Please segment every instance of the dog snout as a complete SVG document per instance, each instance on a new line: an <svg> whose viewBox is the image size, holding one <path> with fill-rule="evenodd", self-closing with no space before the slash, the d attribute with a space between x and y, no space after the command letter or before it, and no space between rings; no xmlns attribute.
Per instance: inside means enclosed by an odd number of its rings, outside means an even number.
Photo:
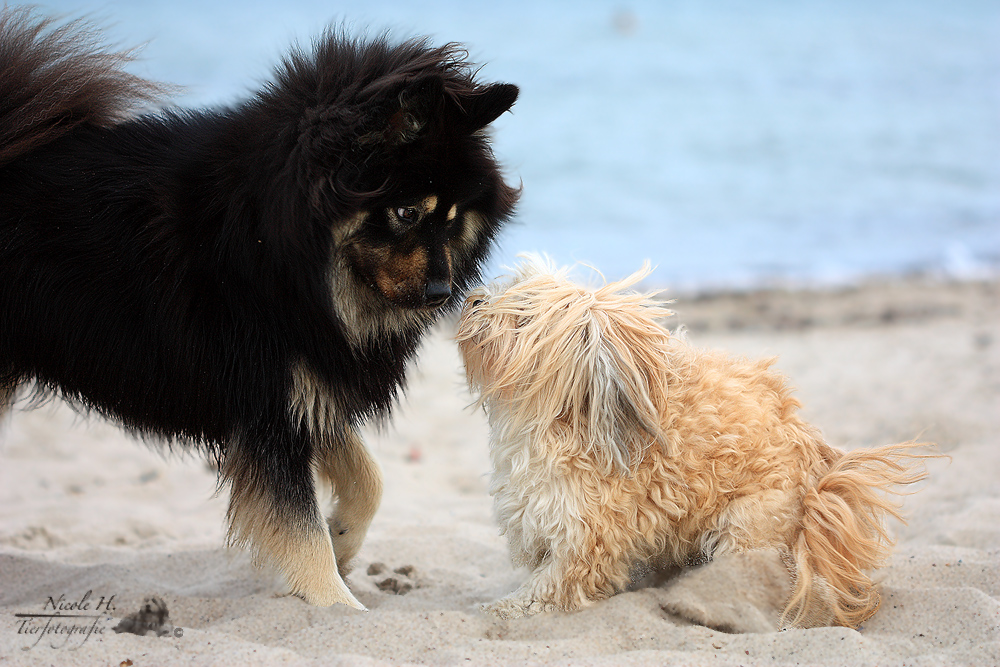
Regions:
<svg viewBox="0 0 1000 667"><path fill-rule="evenodd" d="M424 292L424 303L429 307L435 308L441 306L450 298L452 293L451 289L450 282L442 279L432 279L427 282Z"/></svg>

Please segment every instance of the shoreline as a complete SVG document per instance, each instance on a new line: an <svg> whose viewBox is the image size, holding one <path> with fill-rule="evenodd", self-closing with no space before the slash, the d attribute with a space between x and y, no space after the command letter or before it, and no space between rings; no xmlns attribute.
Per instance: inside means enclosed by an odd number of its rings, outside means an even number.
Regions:
<svg viewBox="0 0 1000 667"><path fill-rule="evenodd" d="M800 286L715 290L665 291L664 298L674 302L672 306L688 330L693 332L720 331L799 330L827 327L874 326L958 318L968 315L986 318L1000 316L1000 278L964 280L926 276L906 276L895 278L873 278L849 285L814 287Z"/></svg>

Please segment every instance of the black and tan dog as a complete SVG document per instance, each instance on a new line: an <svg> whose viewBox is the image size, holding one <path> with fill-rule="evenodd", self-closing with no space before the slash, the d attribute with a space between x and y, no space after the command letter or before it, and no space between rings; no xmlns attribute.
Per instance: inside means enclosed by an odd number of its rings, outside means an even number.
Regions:
<svg viewBox="0 0 1000 667"><path fill-rule="evenodd" d="M381 498L382 476L356 431L361 423L387 414L402 385L405 367L429 325L479 278L479 270L502 224L511 216L518 192L504 184L484 128L513 105L519 90L508 84L480 85L457 45L433 48L422 41L352 40L330 31L309 52L294 50L278 68L273 82L234 108L129 116L137 107L158 97L158 88L123 71L130 56L105 49L92 30L79 22L58 26L26 9L0 9L0 409L11 406L18 386L32 385L37 396L60 395L81 409L94 411L155 442L198 447L219 460L222 485L230 485L230 539L281 570L292 592L317 605L344 603L360 607L340 576L359 548ZM323 518L313 475L332 481L337 504L332 518Z"/></svg>

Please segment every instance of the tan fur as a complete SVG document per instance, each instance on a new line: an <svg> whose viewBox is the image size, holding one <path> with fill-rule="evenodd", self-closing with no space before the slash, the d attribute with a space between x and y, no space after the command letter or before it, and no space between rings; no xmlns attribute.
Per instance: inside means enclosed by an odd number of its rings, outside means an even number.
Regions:
<svg viewBox="0 0 1000 667"><path fill-rule="evenodd" d="M332 394L326 387L323 381L302 361L293 367L290 406L293 417L298 421L305 424L312 435L329 433L334 431L338 422L336 407Z"/></svg>
<svg viewBox="0 0 1000 667"><path fill-rule="evenodd" d="M321 445L315 455L316 473L332 485L332 494L336 504L333 514L327 519L338 569L341 574L350 572L350 562L358 552L381 501L383 489L381 469L355 430L341 424L332 395L321 380L302 362L294 368L290 406L293 417L308 428L314 441Z"/></svg>
<svg viewBox="0 0 1000 667"><path fill-rule="evenodd" d="M462 251L469 251L474 247L481 233L485 226L485 219L480 212L469 210L464 212L460 217L462 226L460 235L450 242Z"/></svg>
<svg viewBox="0 0 1000 667"><path fill-rule="evenodd" d="M256 563L272 565L281 573L293 594L314 605L327 606L340 603L360 609L366 609L350 592L338 571L328 526L321 516L305 517L282 515L274 502L250 476L246 459L240 465L239 454L230 454L222 474L231 486L230 502L227 514L229 525L228 541L230 545L251 548Z"/></svg>
<svg viewBox="0 0 1000 667"><path fill-rule="evenodd" d="M273 500L265 494L254 478L257 462L242 457L239 446L227 457L221 478L232 487L228 513L230 545L252 547L255 561L272 565L284 576L292 593L315 605L324 606L340 603L364 609L344 583L342 576L350 571L350 563L360 548L382 497L382 478L380 468L357 433L338 419L337 407L324 383L303 362L294 367L289 407L292 417L306 426L317 446L313 456L314 475L330 483L336 504L332 515L327 519L318 514L310 517L281 515Z"/></svg>
<svg viewBox="0 0 1000 667"><path fill-rule="evenodd" d="M484 608L508 619L551 609L573 610L617 593L629 583L629 570L636 562L677 565L763 548L777 548L788 555L796 585L780 623L789 626L837 624L855 627L878 609L878 594L866 572L882 564L891 544L883 522L884 515L900 516L884 495L925 477L911 467L923 457L914 442L846 453L825 444L818 431L798 417L799 406L783 376L769 369L774 360L753 361L696 349L655 322L669 313L654 297L625 290L649 274L649 266L625 280L595 288L581 287L539 261L527 261L510 280L477 290L467 298L457 336L471 386L479 391L492 427L490 448L494 471L490 489L501 532L508 536L514 563L533 568L528 581L512 594Z"/></svg>
<svg viewBox="0 0 1000 667"><path fill-rule="evenodd" d="M331 281L333 302L336 314L344 323L344 333L350 337L352 342L359 345L377 339L390 333L411 328L428 326L435 318L433 311L417 309L386 308L382 300L375 297L369 287L360 282L342 248L351 246L349 241L343 246L339 246L333 260Z"/></svg>
<svg viewBox="0 0 1000 667"><path fill-rule="evenodd" d="M343 220L338 224L333 226L332 232L334 243L334 247L339 247L349 238L364 226L367 222L370 215L369 211L360 211L353 216Z"/></svg>
<svg viewBox="0 0 1000 667"><path fill-rule="evenodd" d="M418 299L425 286L428 258L427 248L418 247L404 254L397 252L392 248L387 248L379 255L375 277L376 283L380 291L391 301L405 298L407 294L415 294Z"/></svg>
<svg viewBox="0 0 1000 667"><path fill-rule="evenodd" d="M418 207L421 211L422 215L426 215L436 210L438 203L438 199L436 195L430 195L420 202Z"/></svg>
<svg viewBox="0 0 1000 667"><path fill-rule="evenodd" d="M333 514L327 519L339 570L343 575L351 571L350 563L362 546L369 527L380 504L383 488L381 469L357 433L350 429L342 439L332 442L330 447L319 453L317 461L319 474L323 475L332 485L336 503Z"/></svg>
<svg viewBox="0 0 1000 667"><path fill-rule="evenodd" d="M12 405L14 401L14 396L18 385L12 383L7 385L0 384L0 418L2 418Z"/></svg>

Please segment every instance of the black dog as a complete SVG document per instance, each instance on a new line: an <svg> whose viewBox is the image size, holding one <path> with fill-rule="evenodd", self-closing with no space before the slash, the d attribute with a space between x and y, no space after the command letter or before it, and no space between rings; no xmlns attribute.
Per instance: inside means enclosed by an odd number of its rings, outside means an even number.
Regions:
<svg viewBox="0 0 1000 667"><path fill-rule="evenodd" d="M158 95L156 87L122 71L130 56L95 46L94 32L77 22L58 27L27 9L0 9L0 407L10 407L18 385L34 383L36 395L57 395L155 441L200 447L219 461L222 484L230 485L230 539L281 570L293 593L318 606L341 602L360 607L339 576L359 548L381 498L381 473L357 433L358 424L387 414L404 381L404 369L429 325L474 282L501 226L511 215L519 192L505 185L483 129L514 104L518 91L512 84L479 85L456 44L434 49L422 41L351 40L328 31L309 53L294 50L277 70L275 81L240 106L212 111L167 112L128 119L129 112ZM323 520L313 473L331 480L338 503L333 517Z"/></svg>

